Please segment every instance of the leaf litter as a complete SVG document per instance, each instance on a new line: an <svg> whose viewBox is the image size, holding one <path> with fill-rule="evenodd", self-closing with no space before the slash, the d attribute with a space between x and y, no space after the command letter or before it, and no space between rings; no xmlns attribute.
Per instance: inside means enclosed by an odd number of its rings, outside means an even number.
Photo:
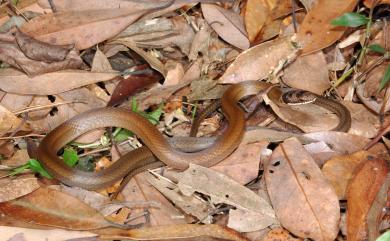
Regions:
<svg viewBox="0 0 390 241"><path fill-rule="evenodd" d="M0 116L1 120L0 155L2 162L0 230L10 239L16 239L22 234L31 239L39 236L55 240L96 236L105 239L165 239L210 237L231 240L295 240L309 238L316 240L376 240L388 227L388 214L381 211L388 207L389 168L388 141L390 100L388 86L390 29L387 18L389 1L334 1L249 0L245 1L215 0L130 1L116 0L64 0L42 1L7 2L1 6L9 15L2 13L0 21ZM45 173L34 158L34 149L43 136L68 119L91 109L107 106L127 108L139 113L152 122L167 137L188 136L193 119L213 101L220 98L228 85L237 84L248 80L267 81L284 90L290 88L301 89L336 100L345 105L351 114L352 122L348 133L330 131L339 121L337 116L313 104L293 106L283 104L264 93L251 97L240 104L247 113L249 123L242 143L227 159L208 169L194 165L180 173L165 167L138 174L126 185L115 201L109 199L121 184L95 192L63 185L47 188L59 182L30 172ZM66 152L71 150L77 167L97 171L108 166L126 152L143 144L133 134L119 128L95 130L68 144ZM203 120L197 138L214 136L224 131L228 124L220 110ZM251 114L262 99L266 104ZM44 232L48 227L55 228L51 234Z"/></svg>

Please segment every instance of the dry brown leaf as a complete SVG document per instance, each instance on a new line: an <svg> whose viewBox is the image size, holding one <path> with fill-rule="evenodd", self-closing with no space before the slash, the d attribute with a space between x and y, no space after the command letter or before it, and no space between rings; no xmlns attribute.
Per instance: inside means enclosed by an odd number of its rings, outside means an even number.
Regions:
<svg viewBox="0 0 390 241"><path fill-rule="evenodd" d="M216 5L210 4L206 4L202 3L201 7L204 17L210 26L217 32L219 36L227 42L236 47L244 50L249 48L249 41L243 23L241 16L229 10L223 8Z"/></svg>
<svg viewBox="0 0 390 241"><path fill-rule="evenodd" d="M41 41L56 45L75 44L75 47L80 50L88 48L95 45L116 35L133 22L140 18L144 14L149 10L130 8L121 8L119 9L89 10L83 11L70 11L66 12L45 14L35 18L23 25L20 29L24 33Z"/></svg>
<svg viewBox="0 0 390 241"><path fill-rule="evenodd" d="M6 63L24 71L27 74L31 76L49 72L52 72L65 69L79 69L82 65L82 61L77 51L73 49L66 57L64 60L56 62L47 62L34 60L26 56L15 43L0 43L0 53L1 51L0 60Z"/></svg>
<svg viewBox="0 0 390 241"><path fill-rule="evenodd" d="M260 161L260 155L270 142L264 141L258 143L244 144L240 144L238 148L229 156L221 162L210 168L230 177L241 184L244 185L257 177L259 169Z"/></svg>
<svg viewBox="0 0 390 241"><path fill-rule="evenodd" d="M7 132L11 131L16 128L21 124L21 120L17 117L11 112L7 109L1 105L0 106L0 132Z"/></svg>
<svg viewBox="0 0 390 241"><path fill-rule="evenodd" d="M268 18L270 10L268 4L266 0L248 0L246 4L245 11L245 26L248 33L248 37L250 42L253 42L258 34L261 30L266 22Z"/></svg>
<svg viewBox="0 0 390 241"><path fill-rule="evenodd" d="M91 68L91 72L108 72L112 71L112 68L110 63L108 59L104 53L98 48L97 49L93 59Z"/></svg>
<svg viewBox="0 0 390 241"><path fill-rule="evenodd" d="M304 6L307 11L311 10L317 3L318 5L319 0L300 0L300 1Z"/></svg>
<svg viewBox="0 0 390 241"><path fill-rule="evenodd" d="M211 224L207 225L187 224L176 224L178 225L173 225L155 226L155 227L126 230L112 229L100 230L94 231L99 234L101 239L126 239L130 238L140 240L151 240L155 239L166 240L170 240L190 238L195 238L195 240L199 240L200 237L211 237L217 239L227 240L244 241L249 241L249 240L237 232L221 225Z"/></svg>
<svg viewBox="0 0 390 241"><path fill-rule="evenodd" d="M329 46L341 38L344 32L347 28L345 27L332 25L330 22L337 17L347 12L351 12L355 7L358 2L357 0L347 0L343 1L335 0L329 0L325 1L321 1L317 4L309 11L301 25L299 29L297 37L299 42L303 44L302 54L308 54L320 50Z"/></svg>
<svg viewBox="0 0 390 241"><path fill-rule="evenodd" d="M268 232L267 235L260 241L277 241L275 240L282 241L301 241L302 239L292 237L292 236L289 232L282 228L275 228Z"/></svg>
<svg viewBox="0 0 390 241"><path fill-rule="evenodd" d="M30 159L28 153L26 149L19 149L21 150L16 150L14 154L11 157L4 160L2 160L1 164L7 166L11 167L15 167L23 165Z"/></svg>
<svg viewBox="0 0 390 241"><path fill-rule="evenodd" d="M375 0L364 0L363 2L366 7L371 8L373 3ZM390 0L380 0L378 4L390 4Z"/></svg>
<svg viewBox="0 0 390 241"><path fill-rule="evenodd" d="M370 141L369 139L364 137L346 133L329 131L325 131L323 132L316 132L304 134L303 136L310 139L318 141L323 141L328 144L331 149L340 153L351 154L358 151L362 150L365 145Z"/></svg>
<svg viewBox="0 0 390 241"><path fill-rule="evenodd" d="M243 81L264 79L265 78L274 71L284 66L279 66L280 64L284 65L284 63L292 60L297 52L297 50L294 46L291 37L286 37L266 42L251 48L241 53L228 68L219 80L220 83L228 84L229 83L238 83Z"/></svg>
<svg viewBox="0 0 390 241"><path fill-rule="evenodd" d="M378 117L367 109L364 105L347 101L343 101L342 103L348 108L351 114L352 119L352 124L350 129L348 132L351 134L353 134L361 136L368 138L372 138L376 136L377 135L380 124Z"/></svg>
<svg viewBox="0 0 390 241"><path fill-rule="evenodd" d="M76 198L52 189L40 188L35 191L21 198L0 204L0 210L5 216L13 217L25 222L29 222L29 223L75 230L88 230L113 226L113 224L108 222L103 216L94 209L85 204Z"/></svg>
<svg viewBox="0 0 390 241"><path fill-rule="evenodd" d="M110 80L118 75L117 73L96 73L88 71L78 70L70 70L60 71L36 76L29 78L26 74L10 68L6 68L4 69L0 69L0 89L7 92L19 94L32 95L51 95L60 93L94 83Z"/></svg>
<svg viewBox="0 0 390 241"><path fill-rule="evenodd" d="M89 232L83 231L72 231L60 229L52 229L48 230L28 228L0 226L1 233L3 240L14 241L55 241L78 240L92 240L92 238L98 235Z"/></svg>
<svg viewBox="0 0 390 241"><path fill-rule="evenodd" d="M365 161L372 157L368 152L364 151L360 151L349 155L337 156L327 161L322 168L322 172L332 185L340 201L345 199L345 192L349 181L352 177L355 169L362 161Z"/></svg>
<svg viewBox="0 0 390 241"><path fill-rule="evenodd" d="M307 55L298 57L295 61L285 68L283 78L283 82L289 86L293 88L305 90L315 93L319 95L322 95L324 91L330 87L329 75L328 72L327 65L324 54L320 51Z"/></svg>
<svg viewBox="0 0 390 241"><path fill-rule="evenodd" d="M312 158L305 150L297 139L292 138L287 140L273 151L270 163L266 166L265 173L265 178L269 195L277 216L283 227L299 237L306 238L310 238L320 241L333 241L336 237L339 230L338 226L340 217L340 209L337 197L333 189L329 184Z"/></svg>
<svg viewBox="0 0 390 241"><path fill-rule="evenodd" d="M158 209L149 209L150 220L150 224L153 226L161 225L180 224L186 223L184 218L181 212L175 208L172 204L147 181L148 173L141 173L131 180L126 186L121 193L126 201L130 202L143 201L152 201L161 203L162 208ZM136 215L140 213L144 212L142 208L137 210L133 210L133 215ZM133 223L137 223L141 220L138 220Z"/></svg>
<svg viewBox="0 0 390 241"><path fill-rule="evenodd" d="M366 239L368 235L367 230L367 215L377 194L381 187L389 171L388 163L382 159L372 159L360 164L356 169L354 176L349 183L347 189L347 219L347 234L348 240L354 241L358 241Z"/></svg>
<svg viewBox="0 0 390 241"><path fill-rule="evenodd" d="M12 200L30 193L39 188L40 187L38 183L37 178L32 175L21 175L16 178L12 177L13 178L1 178L0 181L0 202L4 202Z"/></svg>

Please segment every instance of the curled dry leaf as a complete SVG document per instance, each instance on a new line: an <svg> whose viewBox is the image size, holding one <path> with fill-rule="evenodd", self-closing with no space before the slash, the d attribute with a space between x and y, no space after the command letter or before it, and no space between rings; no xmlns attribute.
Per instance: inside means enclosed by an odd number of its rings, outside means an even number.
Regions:
<svg viewBox="0 0 390 241"><path fill-rule="evenodd" d="M362 161L366 161L372 157L368 152L364 151L361 151L348 155L337 156L327 161L322 168L322 172L332 185L340 201L345 199L345 192L349 181L352 177L355 169Z"/></svg>
<svg viewBox="0 0 390 241"><path fill-rule="evenodd" d="M368 234L367 231L367 215L379 190L384 182L389 171L388 163L382 159L372 159L360 164L357 168L354 176L349 183L347 189L347 201L348 199L347 208L347 234L348 240L357 241L367 239Z"/></svg>
<svg viewBox="0 0 390 241"><path fill-rule="evenodd" d="M313 52L327 47L334 43L341 38L344 32L348 28L340 26L335 26L331 24L331 20L347 12L351 12L355 7L358 2L357 0L346 0L342 1L336 0L330 0L326 1L319 1L308 13L305 17L299 29L297 37L298 40L303 46L302 54L308 54Z"/></svg>
<svg viewBox="0 0 390 241"><path fill-rule="evenodd" d="M76 230L88 230L113 226L113 224L108 222L103 216L94 209L85 204L78 199L68 195L52 189L40 188L35 191L21 198L0 204L0 210L3 215L16 218L21 221L48 226Z"/></svg>
<svg viewBox="0 0 390 241"><path fill-rule="evenodd" d="M15 178L1 178L0 181L0 202L4 202L15 199L19 197L23 196L32 192L40 187L38 183L37 178L32 175L22 175Z"/></svg>
<svg viewBox="0 0 390 241"><path fill-rule="evenodd" d="M67 56L69 52L75 46L71 45L62 45L64 46L57 45L53 45L36 40L17 30L15 37L17 43L19 47L26 56L31 59L39 61L50 62L54 62L63 61Z"/></svg>
<svg viewBox="0 0 390 241"><path fill-rule="evenodd" d="M270 163L266 166L265 173L265 179L269 195L273 206L277 215L278 219L284 227L297 236L304 238L311 238L315 240L332 241L335 239L339 230L338 226L340 217L339 205L337 197L333 189L322 174L319 168L312 158L305 150L296 138L292 138L287 140L276 148L271 157Z"/></svg>
<svg viewBox="0 0 390 241"><path fill-rule="evenodd" d="M45 14L35 18L23 25L20 29L21 31L30 36L41 41L56 45L75 44L75 47L80 50L88 48L117 35L121 31L148 11L148 10L129 8L121 8L119 9L90 10L82 11L73 11Z"/></svg>
<svg viewBox="0 0 390 241"><path fill-rule="evenodd" d="M248 37L250 42L253 42L256 38L256 37L263 27L266 22L267 21L270 10L268 4L266 0L248 0L246 4L245 11L245 26L248 33Z"/></svg>
<svg viewBox="0 0 390 241"><path fill-rule="evenodd" d="M48 63L46 62L34 60L26 56L19 48L16 44L12 43L0 43L0 60L1 60L23 71L27 74L31 76L49 72L52 72L65 69L79 69L82 65L82 61L78 54L78 52L74 50L69 53L64 60L61 61Z"/></svg>
<svg viewBox="0 0 390 241"><path fill-rule="evenodd" d="M367 83L363 83L359 85L358 85L356 89L356 93L359 98L363 104L376 113L380 113L383 103L383 101L378 103L378 100L376 100L365 94L365 84ZM389 98L385 104L385 106L384 111L387 112L390 110L390 100ZM389 95L390 91L390 90L388 87L385 91L386 95Z"/></svg>
<svg viewBox="0 0 390 241"><path fill-rule="evenodd" d="M33 77L29 77L23 73L10 68L3 69L0 69L0 89L7 92L19 94L32 95L51 95L60 93L94 83L110 80L118 75L117 73L98 73L80 70L67 70L44 74Z"/></svg>
<svg viewBox="0 0 390 241"><path fill-rule="evenodd" d="M295 88L305 90L321 95L327 89L331 86L329 81L329 77L326 60L324 55L322 51L318 51L309 55L303 56L298 57L295 61L285 68L283 78L283 82L289 86Z"/></svg>
<svg viewBox="0 0 390 241"><path fill-rule="evenodd" d="M274 71L278 71L286 63L294 59L298 49L294 47L294 40L290 37L286 37L266 42L251 48L241 53L228 68L219 80L220 83L228 84L229 83L237 83L249 80L259 80L265 78Z"/></svg>
<svg viewBox="0 0 390 241"><path fill-rule="evenodd" d="M348 101L343 101L342 103L349 109L351 114L352 120L351 129L350 127L349 133L369 138L374 138L377 134L380 123L378 117L367 109L364 105L355 103Z"/></svg>
<svg viewBox="0 0 390 241"><path fill-rule="evenodd" d="M204 17L210 26L217 32L219 36L227 42L236 47L244 50L249 48L249 41L243 24L242 17L236 13L225 9L216 5L210 4L206 4L202 3L201 7Z"/></svg>

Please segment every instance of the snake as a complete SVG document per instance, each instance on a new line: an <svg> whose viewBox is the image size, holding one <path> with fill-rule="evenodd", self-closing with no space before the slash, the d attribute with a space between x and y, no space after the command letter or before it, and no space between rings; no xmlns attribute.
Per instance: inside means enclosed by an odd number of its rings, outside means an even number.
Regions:
<svg viewBox="0 0 390 241"><path fill-rule="evenodd" d="M244 113L238 102L245 97L253 95L266 91L269 98L275 102L282 103L284 98L294 103L299 101L291 98L314 97L313 103L335 113L339 119L339 123L333 130L347 132L351 125L351 115L347 108L339 102L316 95L306 91L294 96L283 94L280 89L269 83L258 81L247 81L229 86L220 100L222 111L228 122L228 127L224 132L210 143L205 143L203 138L189 137L177 138L172 145L154 125L139 114L123 108L106 107L94 109L79 114L64 122L47 134L42 140L37 150L37 157L43 166L53 177L70 186L76 186L90 190L102 189L113 184L124 176L128 179L141 172L166 165L180 171L188 169L190 162L207 167L213 166L223 160L237 148L245 134L245 124ZM119 127L130 130L143 142L144 146L129 152L105 169L95 172L88 172L69 167L56 154L68 143L86 132L99 128L112 127Z"/></svg>

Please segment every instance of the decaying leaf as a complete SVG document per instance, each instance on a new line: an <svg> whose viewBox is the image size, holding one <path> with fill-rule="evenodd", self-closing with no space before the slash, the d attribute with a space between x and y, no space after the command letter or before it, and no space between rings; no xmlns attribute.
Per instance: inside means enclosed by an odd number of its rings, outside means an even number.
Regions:
<svg viewBox="0 0 390 241"><path fill-rule="evenodd" d="M340 216L338 199L333 189L329 184L312 158L304 149L297 139L292 138L285 141L273 151L270 162L266 167L265 172L265 178L268 192L277 216L283 227L299 237L306 238L311 238L315 240L334 240L337 235Z"/></svg>
<svg viewBox="0 0 390 241"><path fill-rule="evenodd" d="M371 159L359 165L356 169L354 176L348 184L346 197L348 201L347 226L347 235L349 240L356 241L366 239L368 235L367 230L367 223L366 218L375 198L383 183L389 171L388 163L382 159Z"/></svg>
<svg viewBox="0 0 390 241"><path fill-rule="evenodd" d="M249 48L249 41L244 26L241 16L229 10L223 8L216 5L210 4L206 4L202 3L201 6L203 14L205 18L208 23L218 34L222 38L227 42L231 44L236 47L244 50Z"/></svg>
<svg viewBox="0 0 390 241"><path fill-rule="evenodd" d="M228 68L219 80L220 83L237 83L249 80L260 80L265 78L273 72L277 72L286 64L294 59L298 49L294 47L294 40L290 37L285 37L263 43L247 50L241 53Z"/></svg>
<svg viewBox="0 0 390 241"><path fill-rule="evenodd" d="M239 209L250 219L257 220L253 222L248 226L240 226L239 222L233 221L231 223L231 228L244 232L259 230L268 226L275 222L274 212L268 202L256 194L235 181L220 173L194 164L190 164L190 167L184 172L172 174L178 181L178 186L184 195L191 195L195 192L199 192L209 196L212 203L225 203L234 206ZM238 218L242 216L232 215Z"/></svg>

